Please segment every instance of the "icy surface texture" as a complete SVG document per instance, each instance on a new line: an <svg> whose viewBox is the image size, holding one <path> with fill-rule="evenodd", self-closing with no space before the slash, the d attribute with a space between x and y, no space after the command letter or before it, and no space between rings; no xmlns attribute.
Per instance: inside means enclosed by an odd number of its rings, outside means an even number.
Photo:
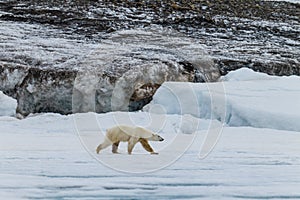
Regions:
<svg viewBox="0 0 300 200"><path fill-rule="evenodd" d="M300 131L298 119L300 118L299 112L300 106L299 96L300 92L299 86L300 80L299 76L282 77L266 76L260 73L256 73L248 69L241 69L230 73L221 79L228 81L213 83L184 83L166 82L159 88L150 104L145 107L144 110L150 110L152 106L160 105L170 114L191 114L198 117L217 119L231 126L248 126L264 128L268 128L297 131Z"/></svg>
<svg viewBox="0 0 300 200"><path fill-rule="evenodd" d="M266 199L298 199L300 195L299 189L300 185L299 174L300 157L299 132L283 131L268 129L245 127L225 127L221 138L213 152L204 160L198 159L198 153L206 134L207 123L203 120L199 120L202 125L191 147L173 164L155 172L139 174L117 172L99 162L94 158L108 160L120 167L135 169L146 169L153 164L162 162L181 150L180 145L175 148L167 148L166 144L175 136L183 142L193 139L194 135L190 134L176 134L175 131L181 116L167 115L167 124L159 134L166 139L164 143L151 143L159 155L150 155L144 151L140 145L136 145L132 156L127 155L125 142L120 144L120 154L112 154L110 148L105 149L101 154L89 154L82 145L75 130L73 117L79 116L65 116L50 114L45 114L38 116L32 116L22 120L0 116L0 179L0 197L7 199L142 199ZM96 116L102 128L90 127L88 121L82 121L80 128L90 140L94 150L101 141L102 131L116 124L110 119L115 113L107 113ZM147 124L147 113L132 113L131 117L136 120L136 124L143 125Z"/></svg>

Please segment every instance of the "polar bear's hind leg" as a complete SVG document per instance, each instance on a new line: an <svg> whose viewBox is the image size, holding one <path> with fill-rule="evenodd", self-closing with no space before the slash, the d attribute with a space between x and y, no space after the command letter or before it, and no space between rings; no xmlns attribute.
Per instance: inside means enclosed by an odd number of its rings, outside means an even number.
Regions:
<svg viewBox="0 0 300 200"><path fill-rule="evenodd" d="M115 142L114 144L113 142L112 149L112 153L118 153L118 147L120 142Z"/></svg>
<svg viewBox="0 0 300 200"><path fill-rule="evenodd" d="M104 139L106 140L101 144L98 146L96 150L96 151L98 155L101 150L106 148L111 145L111 143L108 139Z"/></svg>

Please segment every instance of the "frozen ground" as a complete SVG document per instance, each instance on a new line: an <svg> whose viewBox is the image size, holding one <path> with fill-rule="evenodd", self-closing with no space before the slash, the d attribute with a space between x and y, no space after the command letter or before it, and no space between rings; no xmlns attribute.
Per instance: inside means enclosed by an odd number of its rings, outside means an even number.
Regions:
<svg viewBox="0 0 300 200"><path fill-rule="evenodd" d="M125 152L126 145L121 146L121 155L112 155L109 148L97 156L93 151L88 153L75 132L74 119L80 116L63 116L51 114L46 114L19 121L13 118L5 117L0 118L1 135L0 146L0 197L7 199L122 199L128 198L137 199L143 198L152 199L162 198L167 199L214 199L218 198L231 199L300 199L299 189L300 185L300 160L299 151L300 133L267 129L261 129L246 127L235 128L231 127L224 128L222 136L213 152L205 159L199 160L198 154L205 135L205 131L199 131L191 147L173 164L160 170L148 173L137 174L118 172L98 162L95 158L113 161L120 166L128 166L146 168L156 162L178 153L181 149L162 148L165 144L153 143L154 147L160 153L157 157L147 154L137 145L133 155L129 156ZM160 134L166 138L176 136L183 141L191 140L195 135L191 134L172 133L174 126L164 127ZM97 115L98 120L108 126L106 122L116 112L104 115ZM130 116L142 119L145 113L137 113ZM94 127L88 127L84 129L91 134L95 131ZM81 120L94 114L80 115ZM99 137L100 132L94 134L95 138ZM98 144L99 140L93 140L94 144ZM171 119L177 116L166 116Z"/></svg>
<svg viewBox="0 0 300 200"><path fill-rule="evenodd" d="M256 128L248 126L233 127L229 124L224 126L216 119L195 118L188 114L165 114L161 103L153 106L152 102L151 113L143 112L130 113L122 112L114 112L103 114L87 113L64 116L50 113L46 114L32 115L22 120L18 120L12 117L0 116L0 199L300 199L300 144L300 131L278 130L271 112L264 112L268 109L259 109L257 116L263 127L267 127L270 122L274 125L268 128ZM261 102L259 96L250 97L254 94L250 91L249 98L245 98L245 93L242 89L246 82L248 89L255 91L256 82L260 83L261 94L268 96L270 92L269 88L271 82L277 94L287 95L278 106L284 107L283 103L290 104L289 98L298 99L300 93L294 90L298 83L296 77L277 78L255 73L246 69L231 73L222 79L224 84L232 83L231 87L236 87L235 93L245 101L236 101L231 105L253 105L258 106ZM112 154L109 147L98 155L94 152L96 147L102 140L104 131L115 124L132 124L146 127L155 131L165 138L165 142L150 142L153 147L160 155L151 155L144 151L140 145L136 145L132 155L127 155L125 142L120 145L120 154ZM213 146L216 142L215 149L203 159L198 158L205 149ZM297 113L299 109L295 108L290 121L299 119ZM269 97L269 101L274 103L264 104L267 108L271 105L276 106L274 98ZM282 82L289 86L290 90L277 85ZM286 109L281 109L281 114L284 120L286 116ZM276 122L284 126L290 122L283 120ZM291 90L295 93L294 97L289 96ZM240 113L248 112L247 106ZM181 104L182 108L186 110L185 104ZM219 100L218 105L225 103ZM218 94L214 90L211 94ZM263 120L268 115L268 120Z"/></svg>

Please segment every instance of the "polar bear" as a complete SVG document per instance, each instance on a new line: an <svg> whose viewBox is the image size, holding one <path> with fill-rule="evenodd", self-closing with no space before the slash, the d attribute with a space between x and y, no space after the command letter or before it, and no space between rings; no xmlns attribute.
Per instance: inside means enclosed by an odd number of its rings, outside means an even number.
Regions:
<svg viewBox="0 0 300 200"><path fill-rule="evenodd" d="M117 153L118 148L120 141L124 142L128 142L128 154L131 154L134 147L136 143L140 142L145 150L151 153L152 154L157 154L152 148L149 144L148 141L163 141L164 139L160 136L156 134L151 131L141 127L128 126L124 125L118 125L107 130L106 135L104 142L99 145L96 150L97 154L99 154L100 150L101 150L111 145L112 145L112 151L113 153Z"/></svg>

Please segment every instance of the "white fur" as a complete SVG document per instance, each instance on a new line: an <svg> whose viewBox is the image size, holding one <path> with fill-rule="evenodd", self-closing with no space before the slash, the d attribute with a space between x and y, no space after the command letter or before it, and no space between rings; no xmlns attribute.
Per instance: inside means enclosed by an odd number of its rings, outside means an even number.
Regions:
<svg viewBox="0 0 300 200"><path fill-rule="evenodd" d="M103 149L111 145L113 145L113 153L117 153L118 144L120 141L124 142L128 142L128 152L130 155L134 147L137 142L141 142L146 150L152 153L154 153L147 141L163 141L163 138L151 131L141 127L128 126L124 125L120 125L111 128L107 130L106 137L103 143L102 143L98 146L96 151L98 153ZM143 141L140 140L142 139Z"/></svg>

